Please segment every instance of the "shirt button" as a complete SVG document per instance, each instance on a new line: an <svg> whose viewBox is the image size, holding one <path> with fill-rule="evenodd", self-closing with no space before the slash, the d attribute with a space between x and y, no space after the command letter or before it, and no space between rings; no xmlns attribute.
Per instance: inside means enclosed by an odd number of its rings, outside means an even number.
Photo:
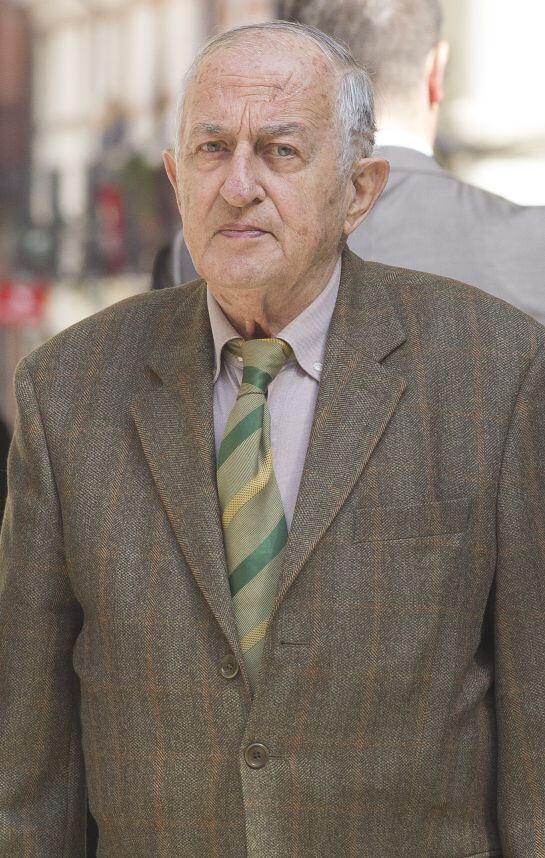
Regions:
<svg viewBox="0 0 545 858"><path fill-rule="evenodd" d="M314 370L318 372L321 372L323 368L323 364L320 362L315 362L313 365Z"/></svg>
<svg viewBox="0 0 545 858"><path fill-rule="evenodd" d="M251 743L246 749L244 753L245 760L248 766L253 769L261 769L267 764L269 757L269 749L264 745L260 743Z"/></svg>
<svg viewBox="0 0 545 858"><path fill-rule="evenodd" d="M242 356L238 356L237 358L238 362L242 363L243 362L243 358Z"/></svg>
<svg viewBox="0 0 545 858"><path fill-rule="evenodd" d="M234 656L230 654L228 654L221 659L219 665L219 670L222 677L227 680L234 679L238 675L240 668Z"/></svg>

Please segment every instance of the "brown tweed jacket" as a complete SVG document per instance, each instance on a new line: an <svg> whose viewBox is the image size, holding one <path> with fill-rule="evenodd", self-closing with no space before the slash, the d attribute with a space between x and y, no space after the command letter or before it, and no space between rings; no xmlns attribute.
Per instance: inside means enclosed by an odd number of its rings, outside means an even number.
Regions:
<svg viewBox="0 0 545 858"><path fill-rule="evenodd" d="M460 283L367 262L345 253L339 298L330 332L312 435L274 616L268 633L261 680L252 700L237 639L227 580L215 482L212 410L212 346L202 281L152 293L118 304L60 334L20 363L16 382L19 412L9 469L10 492L1 543L0 648L0 855L4 858L81 858L84 854L86 792L100 829L99 858L484 858L545 858L545 329L503 302ZM243 753L256 740L269 749L266 766L250 769ZM224 679L217 666L228 652L242 665L236 678Z"/></svg>

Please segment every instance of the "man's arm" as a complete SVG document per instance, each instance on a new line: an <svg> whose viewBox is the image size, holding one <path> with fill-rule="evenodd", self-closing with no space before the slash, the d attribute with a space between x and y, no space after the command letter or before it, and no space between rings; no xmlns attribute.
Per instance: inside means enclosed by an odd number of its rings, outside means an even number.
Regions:
<svg viewBox="0 0 545 858"><path fill-rule="evenodd" d="M545 854L545 346L542 346L531 366L519 391L504 450L498 498L498 555L495 596L495 642L498 743L498 814L504 858L543 858Z"/></svg>
<svg viewBox="0 0 545 858"><path fill-rule="evenodd" d="M8 467L8 498L0 543L0 857L5 858L27 855L39 858L82 858L85 854L85 783L80 738L78 681L72 666L72 649L82 623L82 613L69 584L63 550L62 521L43 425L30 374L24 361L16 372L17 418Z"/></svg>

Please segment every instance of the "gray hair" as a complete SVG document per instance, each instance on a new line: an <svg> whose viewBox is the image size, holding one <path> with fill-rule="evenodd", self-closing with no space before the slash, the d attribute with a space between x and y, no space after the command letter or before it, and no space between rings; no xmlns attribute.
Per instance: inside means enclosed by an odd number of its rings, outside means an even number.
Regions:
<svg viewBox="0 0 545 858"><path fill-rule="evenodd" d="M346 42L356 59L368 70L377 94L404 103L415 89L422 75L424 63L428 52L440 41L442 26L442 9L439 0L285 0L283 10L287 17L322 30L334 38Z"/></svg>
<svg viewBox="0 0 545 858"><path fill-rule="evenodd" d="M308 40L318 47L333 64L340 76L337 98L337 119L340 141L340 169L343 179L348 176L354 164L361 158L371 156L374 146L375 122L373 89L369 76L344 45L312 26L284 21L275 21L238 27L210 39L199 52L185 76L175 115L175 158L179 162L185 103L189 88L201 64L212 54L222 48L246 39L250 45L253 35L275 33L281 36L285 34Z"/></svg>

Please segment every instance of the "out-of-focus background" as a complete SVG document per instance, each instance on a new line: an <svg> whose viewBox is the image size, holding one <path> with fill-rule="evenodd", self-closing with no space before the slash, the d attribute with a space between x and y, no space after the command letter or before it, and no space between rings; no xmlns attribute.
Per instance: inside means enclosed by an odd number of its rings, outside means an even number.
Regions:
<svg viewBox="0 0 545 858"><path fill-rule="evenodd" d="M12 376L17 360L35 346L64 327L116 300L149 288L152 262L157 249L171 238L178 226L177 212L161 162L161 150L171 144L170 124L179 84L198 47L211 34L235 25L282 16L284 4L273 0L0 0L0 411L9 425L13 422ZM545 2L521 0L514 6L509 0L444 0L446 31L452 50L438 149L439 159L460 177L523 204L545 204L545 113L542 93L545 82L545 52L541 44L545 27Z"/></svg>

